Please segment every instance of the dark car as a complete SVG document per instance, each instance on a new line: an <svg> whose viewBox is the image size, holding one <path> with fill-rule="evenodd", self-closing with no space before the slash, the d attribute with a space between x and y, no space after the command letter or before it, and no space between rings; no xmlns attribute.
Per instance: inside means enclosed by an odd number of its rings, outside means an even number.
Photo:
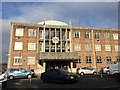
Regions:
<svg viewBox="0 0 120 90"><path fill-rule="evenodd" d="M52 82L65 83L71 83L79 81L79 76L76 74L71 73L66 70L62 69L49 69L49 70L41 74L41 80L44 82Z"/></svg>

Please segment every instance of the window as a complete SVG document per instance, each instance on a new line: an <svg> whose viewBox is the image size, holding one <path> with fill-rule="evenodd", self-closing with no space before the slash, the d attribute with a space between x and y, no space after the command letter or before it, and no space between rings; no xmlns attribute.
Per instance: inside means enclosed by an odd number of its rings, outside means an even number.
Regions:
<svg viewBox="0 0 120 90"><path fill-rule="evenodd" d="M113 38L114 40L118 40L118 34L117 33L113 33Z"/></svg>
<svg viewBox="0 0 120 90"><path fill-rule="evenodd" d="M36 48L36 43L28 43L28 50L35 50Z"/></svg>
<svg viewBox="0 0 120 90"><path fill-rule="evenodd" d="M91 51L92 49L91 50L91 45L90 44L86 44L85 47L86 52L87 51Z"/></svg>
<svg viewBox="0 0 120 90"><path fill-rule="evenodd" d="M101 51L101 45L95 45L95 51Z"/></svg>
<svg viewBox="0 0 120 90"><path fill-rule="evenodd" d="M115 49L115 51L120 51L120 45L114 45Z"/></svg>
<svg viewBox="0 0 120 90"><path fill-rule="evenodd" d="M90 38L90 32L85 32L84 35L85 38Z"/></svg>
<svg viewBox="0 0 120 90"><path fill-rule="evenodd" d="M111 45L105 45L105 51L111 51Z"/></svg>
<svg viewBox="0 0 120 90"><path fill-rule="evenodd" d="M119 62L120 62L120 56L116 56L116 61Z"/></svg>
<svg viewBox="0 0 120 90"><path fill-rule="evenodd" d="M22 50L23 48L23 42L15 42L14 46L14 50Z"/></svg>
<svg viewBox="0 0 120 90"><path fill-rule="evenodd" d="M101 56L98 56L96 57L97 63L102 63L102 59Z"/></svg>
<svg viewBox="0 0 120 90"><path fill-rule="evenodd" d="M106 59L107 62L111 62L112 60L111 56L107 56Z"/></svg>
<svg viewBox="0 0 120 90"><path fill-rule="evenodd" d="M105 39L109 39L110 35L110 33L106 32L105 34L104 32L104 37Z"/></svg>
<svg viewBox="0 0 120 90"><path fill-rule="evenodd" d="M36 37L36 29L29 29L29 36L32 37Z"/></svg>
<svg viewBox="0 0 120 90"><path fill-rule="evenodd" d="M40 30L40 39L43 39L43 30Z"/></svg>
<svg viewBox="0 0 120 90"><path fill-rule="evenodd" d="M99 32L95 32L94 34L94 38L97 39L101 38L100 37L100 33Z"/></svg>
<svg viewBox="0 0 120 90"><path fill-rule="evenodd" d="M77 51L81 51L81 44L75 44L74 50Z"/></svg>
<svg viewBox="0 0 120 90"><path fill-rule="evenodd" d="M86 56L86 63L92 63L91 56Z"/></svg>
<svg viewBox="0 0 120 90"><path fill-rule="evenodd" d="M14 57L14 63L12 64L17 65L21 65L22 63L22 57L21 56L19 57Z"/></svg>
<svg viewBox="0 0 120 90"><path fill-rule="evenodd" d="M30 65L34 65L35 63L35 57L28 57L27 64Z"/></svg>
<svg viewBox="0 0 120 90"><path fill-rule="evenodd" d="M76 63L81 63L81 57L79 55L79 59L76 60Z"/></svg>
<svg viewBox="0 0 120 90"><path fill-rule="evenodd" d="M15 36L23 36L23 28L17 28L16 31Z"/></svg>
<svg viewBox="0 0 120 90"><path fill-rule="evenodd" d="M40 42L40 49L39 47L40 52L43 52L43 44L44 43Z"/></svg>
<svg viewBox="0 0 120 90"><path fill-rule="evenodd" d="M80 32L75 32L75 38L80 38Z"/></svg>

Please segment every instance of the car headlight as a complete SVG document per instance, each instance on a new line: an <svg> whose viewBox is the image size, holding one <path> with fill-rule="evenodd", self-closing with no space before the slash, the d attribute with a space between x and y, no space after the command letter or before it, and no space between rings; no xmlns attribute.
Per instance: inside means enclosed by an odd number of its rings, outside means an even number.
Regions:
<svg viewBox="0 0 120 90"><path fill-rule="evenodd" d="M75 77L71 76L69 77L72 79Z"/></svg>

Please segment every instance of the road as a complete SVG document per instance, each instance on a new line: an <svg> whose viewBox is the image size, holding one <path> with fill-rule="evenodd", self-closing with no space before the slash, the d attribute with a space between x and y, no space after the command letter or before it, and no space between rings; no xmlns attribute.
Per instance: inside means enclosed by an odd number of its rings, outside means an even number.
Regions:
<svg viewBox="0 0 120 90"><path fill-rule="evenodd" d="M31 80L29 79L20 79L8 80L6 87L7 89L16 88L16 89L19 88L25 88L23 89L32 88L85 88L89 90L90 89L95 89L93 88L102 89L107 89L120 90L120 82L117 82L114 78L110 77L107 75L103 75L103 77L102 77L99 75L84 75L86 76L81 76L79 82L72 84L67 84L51 83L43 83L38 77L36 78L32 78Z"/></svg>

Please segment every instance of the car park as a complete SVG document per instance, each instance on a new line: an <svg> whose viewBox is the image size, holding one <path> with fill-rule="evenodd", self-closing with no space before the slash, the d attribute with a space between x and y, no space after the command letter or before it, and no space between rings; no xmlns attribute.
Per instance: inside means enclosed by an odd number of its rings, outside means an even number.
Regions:
<svg viewBox="0 0 120 90"><path fill-rule="evenodd" d="M76 74L71 73L66 70L62 69L49 69L49 70L42 73L40 78L42 78L40 79L44 82L52 82L65 83L71 83L79 81L79 76Z"/></svg>
<svg viewBox="0 0 120 90"><path fill-rule="evenodd" d="M10 79L19 78L30 78L36 75L35 74L35 73L31 71L27 70L23 68L12 68L8 69L7 73L8 75L6 76Z"/></svg>
<svg viewBox="0 0 120 90"><path fill-rule="evenodd" d="M97 74L96 69L89 67L81 67L83 68L78 68L80 69L76 71L79 71L77 73L80 75L88 74L92 74L96 75Z"/></svg>

